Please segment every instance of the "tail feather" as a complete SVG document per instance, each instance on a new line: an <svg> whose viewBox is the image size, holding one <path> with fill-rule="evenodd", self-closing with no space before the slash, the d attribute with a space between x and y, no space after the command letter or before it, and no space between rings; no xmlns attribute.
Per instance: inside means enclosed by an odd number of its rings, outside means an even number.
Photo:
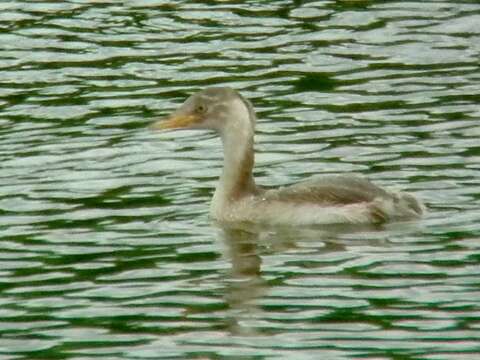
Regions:
<svg viewBox="0 0 480 360"><path fill-rule="evenodd" d="M379 197L369 204L368 208L369 210L369 215L373 222L378 223L383 223L392 220L406 220L418 218L425 214L426 209L422 202L412 195L405 192L400 192L396 193L390 193L391 197L389 199Z"/></svg>
<svg viewBox="0 0 480 360"><path fill-rule="evenodd" d="M414 217L420 217L425 214L426 210L425 205L415 197L412 195L406 192L402 192L400 193L399 194L399 206L400 206L404 209Z"/></svg>

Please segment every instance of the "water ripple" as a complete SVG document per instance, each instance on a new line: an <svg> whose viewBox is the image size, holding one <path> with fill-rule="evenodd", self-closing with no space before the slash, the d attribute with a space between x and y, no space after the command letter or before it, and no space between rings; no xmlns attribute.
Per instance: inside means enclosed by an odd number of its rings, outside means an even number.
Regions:
<svg viewBox="0 0 480 360"><path fill-rule="evenodd" d="M480 6L473 2L432 1L420 2L322 1L208 2L145 0L130 2L80 1L12 1L0 3L0 235L0 357L7 359L58 358L87 359L218 359L310 359L314 358L411 359L473 359L478 352L479 326L479 159L479 35ZM152 134L145 128L151 121L172 111L189 93L209 85L230 85L252 100L259 114L256 174L260 183L280 185L322 174L360 172L382 185L414 192L428 202L430 214L424 221L371 228L261 229L222 229L208 220L208 205L221 165L220 142L208 133Z"/></svg>

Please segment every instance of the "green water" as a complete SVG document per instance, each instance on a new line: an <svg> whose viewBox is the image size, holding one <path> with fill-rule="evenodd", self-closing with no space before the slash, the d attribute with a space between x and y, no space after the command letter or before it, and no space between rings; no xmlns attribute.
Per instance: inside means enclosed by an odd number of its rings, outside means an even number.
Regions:
<svg viewBox="0 0 480 360"><path fill-rule="evenodd" d="M473 1L74 1L1 1L0 14L0 359L351 359L440 360L480 358L480 64L480 3ZM221 144L212 134L191 132L152 134L146 126L175 108L192 92L210 85L229 85L251 99L258 113L256 175L260 184L283 185L321 174L361 173L380 185L411 191L428 202L430 214L422 221L369 228L328 227L309 229L222 229L208 219L208 204L221 168Z"/></svg>

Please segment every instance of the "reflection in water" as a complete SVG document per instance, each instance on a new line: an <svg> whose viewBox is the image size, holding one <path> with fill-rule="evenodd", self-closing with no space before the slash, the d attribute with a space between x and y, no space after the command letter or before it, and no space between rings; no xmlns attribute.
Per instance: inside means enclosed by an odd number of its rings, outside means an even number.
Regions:
<svg viewBox="0 0 480 360"><path fill-rule="evenodd" d="M231 263L231 271L226 292L225 299L230 308L229 328L233 334L250 335L256 334L256 330L247 324L253 319L258 318L258 313L261 311L255 301L265 293L267 286L261 275L261 268L262 260L258 248L258 233L233 228L223 227L221 230L221 236L227 247L227 255Z"/></svg>
<svg viewBox="0 0 480 360"><path fill-rule="evenodd" d="M348 237L342 239L342 236L362 233L366 238L366 243L370 246L378 246L382 243L382 239L369 238L368 234L384 230L381 225L352 226L347 224L305 228L260 226L253 224L235 224L230 225L217 223L220 234L220 238L226 246L225 255L231 263L230 275L227 281L228 285L225 291L225 300L230 310L227 322L230 333L238 335L258 335L260 330L255 321L261 318L262 309L258 304L258 300L268 294L269 286L263 275L262 266L262 256L269 254L279 254L297 251L301 253L302 249L297 246L297 242L301 242L305 247L317 249L317 254L340 253L346 250L349 242ZM330 265L328 263L324 265L320 262L316 266L320 267ZM315 261L314 257L310 261Z"/></svg>
<svg viewBox="0 0 480 360"><path fill-rule="evenodd" d="M228 331L235 335L259 335L265 332L258 323L259 319L268 318L268 314L263 314L265 310L259 304L259 300L268 298L271 287L266 279L263 259L271 255L294 259L284 263L284 269L274 269L277 276L286 271L287 279L301 263L302 272L322 273L320 284L331 282L335 285L337 276L340 284L345 281L343 271L351 266L354 272L358 271L356 267L365 263L365 258L368 258L367 265L380 261L384 253L391 251L392 244L388 241L388 237L397 232L405 237L417 233L422 229L422 224L415 222L400 222L389 224L367 224L360 226L356 225L342 224L301 228L264 226L244 223L227 225L216 223L219 230L220 239L226 246L225 255L231 265L224 298L230 310L226 320ZM338 292L336 296L351 298L351 288L347 286L345 294ZM310 288L309 279L304 286L297 284L301 290L299 294ZM310 291L311 294L320 293L323 286ZM326 292L327 298L331 289L327 285ZM337 305L332 304L327 305L336 309ZM274 282L279 285L280 280Z"/></svg>

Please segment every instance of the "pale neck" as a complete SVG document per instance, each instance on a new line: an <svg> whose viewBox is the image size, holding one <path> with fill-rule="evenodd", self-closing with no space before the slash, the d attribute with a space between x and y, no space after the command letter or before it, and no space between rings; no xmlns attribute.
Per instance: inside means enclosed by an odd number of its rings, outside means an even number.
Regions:
<svg viewBox="0 0 480 360"><path fill-rule="evenodd" d="M236 200L255 191L255 182L253 177L254 155L254 131L250 122L247 117L246 121L240 121L231 126L224 129L221 133L224 155L223 171L217 189L217 195L227 201Z"/></svg>

